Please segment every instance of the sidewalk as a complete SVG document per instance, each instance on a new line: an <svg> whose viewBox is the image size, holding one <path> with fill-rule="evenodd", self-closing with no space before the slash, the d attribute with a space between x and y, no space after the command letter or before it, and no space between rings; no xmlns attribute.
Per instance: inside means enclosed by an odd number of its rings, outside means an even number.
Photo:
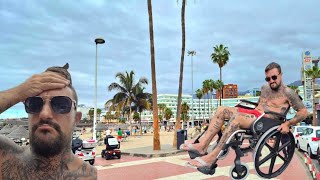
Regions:
<svg viewBox="0 0 320 180"><path fill-rule="evenodd" d="M146 134L140 135L130 136L124 141L120 143L120 148L121 152L123 155L127 155L145 157L163 157L176 154L184 151L179 150L175 149L177 148L172 147L173 139L174 132L162 132L161 130L160 134L160 138L161 150L153 150L153 134ZM101 144L101 145L96 147L96 154L100 156L102 149L105 149L105 145ZM79 138L85 139L92 135L87 133L83 135ZM116 137L116 133L112 133L112 135Z"/></svg>
<svg viewBox="0 0 320 180"><path fill-rule="evenodd" d="M205 175L192 168L185 167L185 163L190 160L187 153L172 147L173 136L173 132L160 132L160 138L161 150L157 151L153 151L153 134L147 134L134 136L130 136L125 142L121 142L120 151L121 149L123 155L121 159L106 160L98 156L97 156L95 165L98 170L98 179L128 179L128 177L135 180L144 179L148 180L155 179L163 180L198 179L230 179L230 175L229 173L230 169L234 164L235 153L232 150L225 159L218 161L218 167L216 170L216 174L212 176ZM279 176L273 179L281 179L279 180L290 179L294 180L299 179L310 179L310 174L306 169L303 162L297 153L295 154L288 168ZM251 152L246 157L241 158L241 162L245 163L249 166L250 172L248 179L256 180L261 178L255 173ZM104 146L98 146L96 151L99 155ZM276 167L280 164L276 163Z"/></svg>

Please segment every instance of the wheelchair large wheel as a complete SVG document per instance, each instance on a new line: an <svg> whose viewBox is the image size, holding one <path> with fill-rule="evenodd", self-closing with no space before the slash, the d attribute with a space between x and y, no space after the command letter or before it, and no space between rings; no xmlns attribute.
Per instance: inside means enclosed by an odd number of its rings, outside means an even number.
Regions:
<svg viewBox="0 0 320 180"><path fill-rule="evenodd" d="M292 159L294 153L294 149L295 143L294 138L291 132L287 134L282 134L276 129L280 126L277 126L270 129L262 135L258 142L255 150L254 159L254 163L255 169L258 175L263 178L273 178L281 174L287 167Z"/></svg>
<svg viewBox="0 0 320 180"><path fill-rule="evenodd" d="M231 166L230 171L230 177L232 177L232 179L237 180L242 180L246 179L249 174L249 169L248 165L247 165L243 163L241 163L241 172L237 172L235 165Z"/></svg>

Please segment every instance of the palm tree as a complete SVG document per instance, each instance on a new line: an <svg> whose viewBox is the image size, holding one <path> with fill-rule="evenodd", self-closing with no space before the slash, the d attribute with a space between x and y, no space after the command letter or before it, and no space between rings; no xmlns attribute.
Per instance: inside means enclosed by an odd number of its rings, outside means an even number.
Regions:
<svg viewBox="0 0 320 180"><path fill-rule="evenodd" d="M212 59L213 63L215 63L219 65L220 73L220 81L222 81L222 67L226 65L229 59L230 53L228 50L228 47L224 47L221 43L220 45L216 45L214 48L214 52L211 55L211 61ZM221 94L222 96L222 93Z"/></svg>
<svg viewBox="0 0 320 180"><path fill-rule="evenodd" d="M297 94L299 93L298 86L293 85L291 86L288 85L288 87L295 91Z"/></svg>
<svg viewBox="0 0 320 180"><path fill-rule="evenodd" d="M155 59L154 39L153 30L153 23L152 8L152 4L151 0L147 0L148 8L149 24L150 42L151 64L152 85L152 95L153 115L153 126L154 130L153 137L153 150L160 150L161 148L160 144L159 127L158 120L157 93L156 78Z"/></svg>
<svg viewBox="0 0 320 180"><path fill-rule="evenodd" d="M145 110L150 110L151 108L151 104L150 100L152 100L152 95L149 93L147 93L143 92L145 88L137 87L134 92L135 96L135 98L133 102L134 104L133 109L134 107L135 112L138 112L139 114L140 120L139 118L140 130L140 135L142 134L142 130L141 113Z"/></svg>
<svg viewBox="0 0 320 180"><path fill-rule="evenodd" d="M203 96L203 92L202 89L198 89L196 92L196 95L199 101L199 110L198 108L199 112L199 120L200 118L200 113L201 115L200 108L201 110L200 101L201 100Z"/></svg>
<svg viewBox="0 0 320 180"><path fill-rule="evenodd" d="M181 111L181 115L183 122L186 122L186 120L188 124L188 119L189 119L188 115L188 111L190 110L189 104L188 106L187 102L183 102L181 108L182 108Z"/></svg>
<svg viewBox="0 0 320 180"><path fill-rule="evenodd" d="M157 105L159 106L158 107L160 111L160 114L163 116L164 111L166 107L166 104L161 103Z"/></svg>
<svg viewBox="0 0 320 180"><path fill-rule="evenodd" d="M183 73L184 62L185 48L185 8L186 0L182 0L181 17L182 36L182 48L181 53L180 70L179 85L178 96L178 100L176 118L175 129L176 131L180 129L181 128L180 119L181 110L182 92ZM175 132L174 134L173 143L173 147L176 147L177 141L177 137Z"/></svg>
<svg viewBox="0 0 320 180"><path fill-rule="evenodd" d="M130 133L132 133L131 119L132 109L132 104L136 98L135 96L136 94L135 93L137 89L142 87L142 85L147 84L148 84L148 80L145 78L140 78L138 82L134 85L134 73L132 70L129 74L127 71L124 73L120 73L119 71L116 75L116 78L118 78L120 82L120 84L115 82L111 83L108 87L109 92L110 91L115 90L119 91L114 95L112 102L113 100L113 104L115 104L119 107L122 107L123 109L128 108L129 110L128 118L130 126Z"/></svg>
<svg viewBox="0 0 320 180"><path fill-rule="evenodd" d="M169 108L165 108L164 113L164 118L168 121L173 115L173 113L171 109Z"/></svg>
<svg viewBox="0 0 320 180"><path fill-rule="evenodd" d="M90 108L88 112L88 114L91 122L92 120L93 122L94 112L94 108Z"/></svg>
<svg viewBox="0 0 320 180"><path fill-rule="evenodd" d="M204 80L203 83L203 89L202 87L203 93L204 95L208 95L208 94L210 90L210 81L208 80ZM206 114L205 100L204 103L204 114ZM209 107L209 103L208 101L208 105Z"/></svg>
<svg viewBox="0 0 320 180"><path fill-rule="evenodd" d="M212 93L215 87L215 83L214 80L210 79L208 81L209 87L209 89L208 94L210 91L209 100L209 107L208 105L209 111L209 119L210 121L210 117L212 114L211 110L212 112Z"/></svg>
<svg viewBox="0 0 320 180"><path fill-rule="evenodd" d="M220 98L220 106L221 106L222 92L224 87L224 83L222 81L218 80L216 81L215 82L216 88L218 91L220 95L219 100Z"/></svg>
<svg viewBox="0 0 320 180"><path fill-rule="evenodd" d="M211 55L211 61L212 59L213 63L217 63L219 65L220 73L220 81L222 81L222 67L226 65L229 59L230 53L228 50L228 47L224 47L221 43L218 47L218 45L214 47L214 51Z"/></svg>
<svg viewBox="0 0 320 180"><path fill-rule="evenodd" d="M316 78L320 78L320 69L316 66L312 66L314 67L304 71L306 75L306 76L312 78L312 83L313 99L313 120L312 122L313 126L316 126L317 122L316 124L316 113L315 96L316 92L315 91L315 80Z"/></svg>

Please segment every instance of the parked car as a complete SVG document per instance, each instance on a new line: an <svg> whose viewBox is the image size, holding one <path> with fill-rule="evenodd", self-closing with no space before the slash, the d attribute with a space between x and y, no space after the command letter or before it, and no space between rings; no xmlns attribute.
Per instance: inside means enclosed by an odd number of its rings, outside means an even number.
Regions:
<svg viewBox="0 0 320 180"><path fill-rule="evenodd" d="M301 135L299 135L297 142L297 148L300 150L306 151L311 158L315 158L317 154L317 152L319 145L318 145L320 138L320 127L318 126L306 126Z"/></svg>
<svg viewBox="0 0 320 180"><path fill-rule="evenodd" d="M292 133L294 137L295 141L295 144L297 148L297 144L298 138L303 132L303 130L307 127L305 126L292 126Z"/></svg>
<svg viewBox="0 0 320 180"><path fill-rule="evenodd" d="M76 138L72 140L72 149L73 153L79 156L79 158L85 161L88 161L92 166L95 162L95 156L96 158L95 147L97 146L97 142L94 140L90 140L84 141L80 140L82 139Z"/></svg>

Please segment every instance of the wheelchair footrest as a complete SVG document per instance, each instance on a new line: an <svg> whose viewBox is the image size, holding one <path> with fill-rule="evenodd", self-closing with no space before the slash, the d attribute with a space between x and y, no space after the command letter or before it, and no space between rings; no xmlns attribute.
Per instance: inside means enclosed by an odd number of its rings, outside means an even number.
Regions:
<svg viewBox="0 0 320 180"><path fill-rule="evenodd" d="M201 167L197 168L197 170L204 174L209 175L213 175L215 172L215 170L217 166L217 164L212 165L214 166L208 167Z"/></svg>

